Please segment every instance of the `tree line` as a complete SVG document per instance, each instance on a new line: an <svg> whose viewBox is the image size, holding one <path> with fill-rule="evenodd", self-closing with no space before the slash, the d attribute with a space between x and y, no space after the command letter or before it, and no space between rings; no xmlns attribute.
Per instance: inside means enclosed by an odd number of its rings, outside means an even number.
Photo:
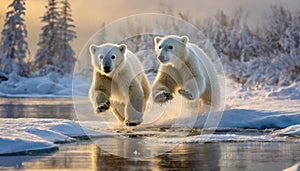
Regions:
<svg viewBox="0 0 300 171"><path fill-rule="evenodd" d="M231 14L221 11L210 17L201 20L186 12L179 11L169 8L162 9L161 13L170 15L192 24L199 29L199 33L189 29L186 25L177 24L177 22L160 22L155 24L154 30L159 30L159 34L165 32L169 34L171 32L178 35L190 35L190 41L196 44L209 54L213 61L221 63L225 72L226 77L231 79L235 82L237 82L250 89L259 89L270 86L287 86L300 81L300 12L299 8L294 10L289 9L280 5L273 5L266 7L265 15L261 17L259 25L253 23L249 24L248 15L243 8L239 8ZM147 63L146 72L156 72L160 64L156 62L156 56L147 52L147 49L153 49L153 39L156 35L139 35L125 41L124 43L135 53L139 52L143 63ZM132 31L142 29L139 23L129 23ZM210 49L205 48L212 47L216 50L217 55L210 55ZM152 63L148 60L151 58Z"/></svg>
<svg viewBox="0 0 300 171"><path fill-rule="evenodd" d="M70 74L73 70L75 59L75 54L70 44L76 37L76 33L74 30L75 26L72 19L70 3L66 0L48 0L48 4L46 6L46 13L41 18L41 22L45 24L42 26L37 45L38 45L38 49L33 59L29 59L30 52L26 38L29 36L24 18L26 14L26 0L13 0L9 6L5 16L4 17L4 25L1 33L0 60L0 72L6 75L14 72L18 75L26 77L35 76L40 76L45 75L51 72L56 72L62 75Z"/></svg>

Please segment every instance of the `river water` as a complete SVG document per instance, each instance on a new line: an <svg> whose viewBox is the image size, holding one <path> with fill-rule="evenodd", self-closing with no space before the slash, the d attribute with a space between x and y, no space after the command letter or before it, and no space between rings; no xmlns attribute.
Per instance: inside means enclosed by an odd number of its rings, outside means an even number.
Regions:
<svg viewBox="0 0 300 171"><path fill-rule="evenodd" d="M74 143L60 144L58 151L48 154L40 154L24 156L6 156L0 157L0 169L10 169L8 170L20 169L29 170L34 169L39 170L43 169L50 170L54 169L73 170L223 170L227 171L244 170L273 170L271 171L281 170L289 167L300 161L300 142L228 142L206 143L188 143L180 144L170 151L152 158L136 159L132 159L124 158L110 154L99 147L89 140L80 140ZM74 112L72 99L66 98L0 98L0 118L56 118L73 119ZM109 141L104 141L106 148L111 145ZM156 149L148 149L154 151Z"/></svg>

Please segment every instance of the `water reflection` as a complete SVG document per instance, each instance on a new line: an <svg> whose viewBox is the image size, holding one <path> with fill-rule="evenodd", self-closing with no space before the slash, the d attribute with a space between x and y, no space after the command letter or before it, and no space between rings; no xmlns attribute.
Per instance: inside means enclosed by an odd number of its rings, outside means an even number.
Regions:
<svg viewBox="0 0 300 171"><path fill-rule="evenodd" d="M0 98L0 118L55 118L68 119L72 119L74 114L73 102L71 98Z"/></svg>
<svg viewBox="0 0 300 171"><path fill-rule="evenodd" d="M119 156L113 155L102 150L98 147L94 145L92 147L93 152L92 153L92 169L95 170L121 170L126 168L126 170L145 170L151 168L151 160L140 160L126 159Z"/></svg>
<svg viewBox="0 0 300 171"><path fill-rule="evenodd" d="M4 168L8 169L6 168L21 168L23 167L23 163L33 161L34 159L38 159L42 157L40 156L1 156L0 159L0 170L4 169Z"/></svg>
<svg viewBox="0 0 300 171"><path fill-rule="evenodd" d="M199 144L182 144L170 151L153 158L135 159L123 158L109 153L91 143L83 144L63 145L59 151L53 155L35 161L27 162L23 164L24 169L41 169L92 170L222 170L226 171L239 170L281 170L290 166L300 160L300 145L297 143L266 143L252 142L250 143L221 143Z"/></svg>
<svg viewBox="0 0 300 171"><path fill-rule="evenodd" d="M170 152L162 155L158 156L159 160L157 169L161 170L165 170L169 169L174 170L178 168L182 169L193 170L219 170L218 162L220 158L220 148L219 144L188 144L190 145L184 144L182 144Z"/></svg>
<svg viewBox="0 0 300 171"><path fill-rule="evenodd" d="M232 170L236 169L243 170L282 170L296 163L300 160L300 143L261 143L236 143L238 144L232 143L227 145L223 145L221 153L221 159L219 163L221 168L227 168L227 170ZM259 167L261 169L255 169Z"/></svg>

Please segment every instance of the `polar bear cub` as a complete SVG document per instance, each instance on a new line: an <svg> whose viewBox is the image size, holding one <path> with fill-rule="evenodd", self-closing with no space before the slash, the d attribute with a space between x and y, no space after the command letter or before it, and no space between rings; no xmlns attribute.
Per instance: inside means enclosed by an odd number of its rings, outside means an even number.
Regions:
<svg viewBox="0 0 300 171"><path fill-rule="evenodd" d="M125 44L114 44L106 43L98 46L94 44L90 45L91 62L94 69L93 80L89 92L89 97L94 109L98 113L103 112L111 108L113 113L119 121L123 122L128 126L135 126L143 122L143 113L145 110L147 100L151 90L142 65L136 56L132 52L128 50Z"/></svg>
<svg viewBox="0 0 300 171"><path fill-rule="evenodd" d="M199 47L194 44L190 43L187 36L183 36L181 37L173 35L162 37L154 37L155 47L160 65L157 75L152 88L152 94L154 102L159 103L165 103L165 102L173 99L173 95L177 92L181 95L190 100L202 100L206 104L218 107L220 103L220 90L217 72L211 61Z"/></svg>

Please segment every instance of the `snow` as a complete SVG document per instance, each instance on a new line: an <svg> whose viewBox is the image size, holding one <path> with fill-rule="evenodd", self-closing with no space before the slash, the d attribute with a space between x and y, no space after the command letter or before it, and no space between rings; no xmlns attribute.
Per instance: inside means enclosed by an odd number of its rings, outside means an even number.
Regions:
<svg viewBox="0 0 300 171"><path fill-rule="evenodd" d="M300 82L296 82L288 86L284 87L282 87L278 88L278 90L271 92L270 92L268 96L273 97L281 98L284 99L288 98L289 99L295 100L300 99Z"/></svg>
<svg viewBox="0 0 300 171"><path fill-rule="evenodd" d="M228 110L223 113L222 119L219 125L219 127L224 128L238 128L253 129L280 128L284 128L288 126L296 124L300 124L300 112L296 113L280 112L272 112L253 110L238 109L234 109L232 110Z"/></svg>
<svg viewBox="0 0 300 171"><path fill-rule="evenodd" d="M20 119L0 119L0 142L1 146L0 151L0 155L26 154L37 152L47 152L59 149L57 143L62 143L71 142L77 140L74 138L83 138L88 136L97 137L105 136L106 135L92 130L82 128L80 125L73 121L68 120L56 119L43 119L24 118Z"/></svg>
<svg viewBox="0 0 300 171"><path fill-rule="evenodd" d="M276 136L280 135L283 136L287 136L300 137L300 124L295 124L297 125L292 125L283 129L275 131L273 134L274 135L278 135Z"/></svg>
<svg viewBox="0 0 300 171"><path fill-rule="evenodd" d="M0 96L5 97L72 97L72 84L73 76L69 75L64 77L54 72L44 76L39 77L25 78L19 76L14 72L7 76L9 77L8 81L0 82ZM77 94L86 94L88 90L89 86L91 82L91 79L78 75L74 77L78 77L82 82L78 86L82 85L83 89L82 92L78 92Z"/></svg>
<svg viewBox="0 0 300 171"><path fill-rule="evenodd" d="M214 127L225 129L255 129L259 130L268 129L280 129L288 127L288 126L300 124L300 110L299 112L300 105L299 101L285 100L286 101L278 100L266 101L264 105L261 101L252 102L249 100L250 103L243 104L239 106L231 106L231 108L225 110L222 114L220 113L215 114L213 113L208 114L208 113L197 116L197 114L190 114L187 118L182 114L181 118L175 117L167 118L162 121L156 121L160 124L154 124L155 126L160 127L169 127L177 121L181 121L183 125L190 127L192 125L196 128L200 128L205 127L206 121L209 116L214 116L219 117L221 114L221 118L219 122L212 125ZM196 119L194 124L189 123L190 121L189 117Z"/></svg>
<svg viewBox="0 0 300 171"><path fill-rule="evenodd" d="M284 171L300 171L300 163L298 163L290 167L283 170Z"/></svg>
<svg viewBox="0 0 300 171"><path fill-rule="evenodd" d="M157 139L153 138L152 137L147 139L148 141L152 142L172 144L187 143L207 143L226 142L283 142L287 141L286 138L278 137L272 137L268 135L258 135L260 136L252 135L247 135L227 134L223 134L225 135L219 134L212 134L214 135L208 134L210 135L200 135L184 137L176 138L161 138Z"/></svg>

